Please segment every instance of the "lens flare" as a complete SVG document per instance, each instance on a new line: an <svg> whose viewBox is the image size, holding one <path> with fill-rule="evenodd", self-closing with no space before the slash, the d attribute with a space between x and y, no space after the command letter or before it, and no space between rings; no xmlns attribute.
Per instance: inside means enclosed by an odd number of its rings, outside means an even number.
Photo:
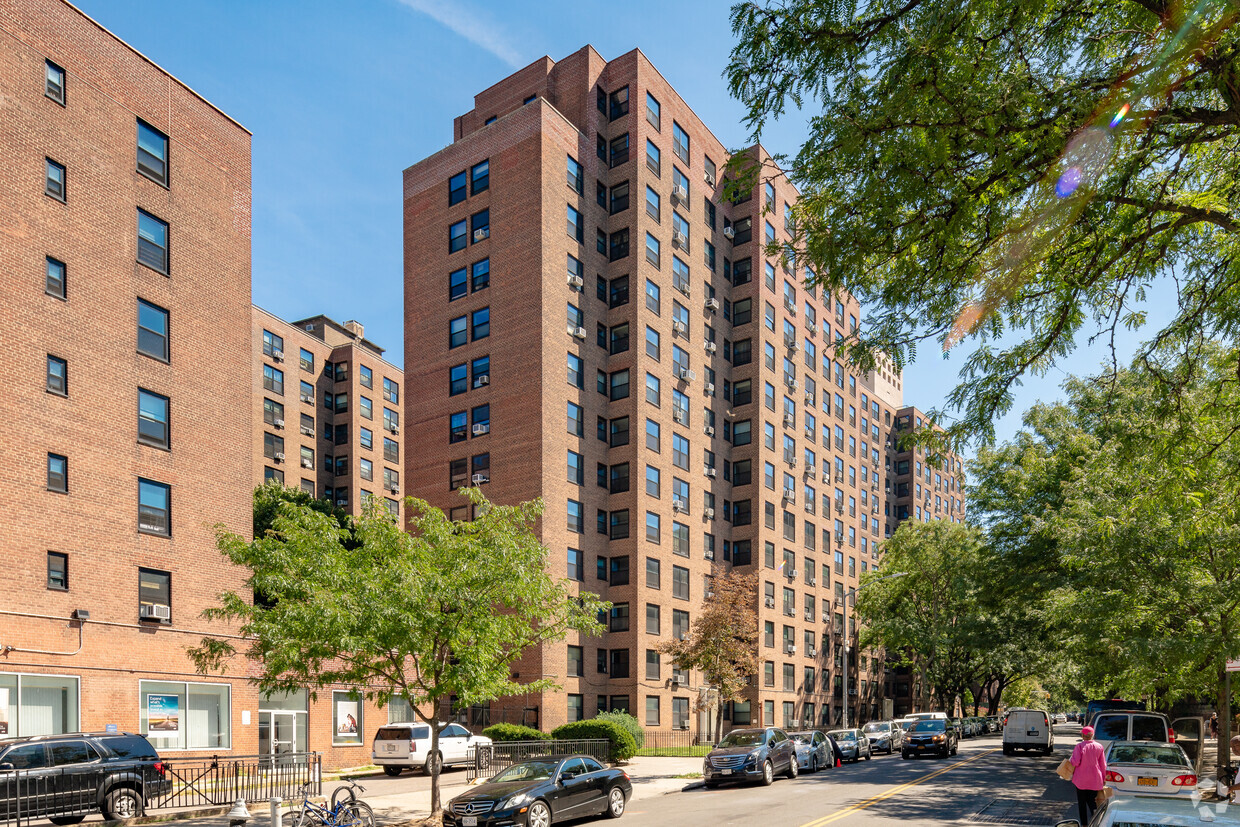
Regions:
<svg viewBox="0 0 1240 827"><path fill-rule="evenodd" d="M1057 182L1055 188L1056 195L1060 198L1065 198L1075 192L1081 181L1082 176L1080 168L1076 167L1069 167L1060 177Z"/></svg>
<svg viewBox="0 0 1240 827"><path fill-rule="evenodd" d="M1114 129L1122 122L1130 110L1130 104L1124 103L1113 117L1109 124L1109 128Z"/></svg>

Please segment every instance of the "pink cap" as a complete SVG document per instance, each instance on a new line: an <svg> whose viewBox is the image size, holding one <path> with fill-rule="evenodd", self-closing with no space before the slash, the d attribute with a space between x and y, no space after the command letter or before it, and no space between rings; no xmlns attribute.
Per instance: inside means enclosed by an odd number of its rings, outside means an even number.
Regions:
<svg viewBox="0 0 1240 827"><path fill-rule="evenodd" d="M1084 738L1091 738L1094 734L1094 728L1090 726L1084 726L1081 730L1081 736Z"/></svg>

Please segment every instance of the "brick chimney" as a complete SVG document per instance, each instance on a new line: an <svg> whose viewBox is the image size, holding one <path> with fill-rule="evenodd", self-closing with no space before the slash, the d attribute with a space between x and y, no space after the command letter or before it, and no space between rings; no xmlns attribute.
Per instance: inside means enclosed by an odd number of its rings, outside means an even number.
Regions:
<svg viewBox="0 0 1240 827"><path fill-rule="evenodd" d="M354 320L349 320L344 323L344 328L347 330L357 338L360 339L364 338L364 328L362 324Z"/></svg>

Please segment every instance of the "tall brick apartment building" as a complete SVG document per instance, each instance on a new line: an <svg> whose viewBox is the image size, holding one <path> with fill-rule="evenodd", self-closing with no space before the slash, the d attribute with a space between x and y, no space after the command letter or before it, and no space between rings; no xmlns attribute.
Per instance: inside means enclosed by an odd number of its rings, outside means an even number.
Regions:
<svg viewBox="0 0 1240 827"><path fill-rule="evenodd" d="M857 376L834 357L833 344L856 328L860 310L852 297L826 295L804 286L805 266L765 254L766 243L787 241L787 210L798 194L758 146L746 151L764 164L763 180L738 203L721 199L726 150L639 50L607 62L588 46L558 62L543 58L476 96L473 109L455 120L453 144L404 171L406 356L408 449L404 469L411 493L464 514L453 489L475 483L497 502L545 498L541 536L553 553L552 572L615 603L601 639L573 638L528 654L515 668L520 677L556 676L564 690L504 701L503 716L549 727L606 709L628 709L653 730L698 728L695 701L707 690L698 674L680 674L653 650L657 642L686 634L718 574L735 567L760 572L761 669L749 699L724 710L731 724L822 725L838 721L844 702L842 675L848 589L879 562L879 544L894 528L892 432L903 405L900 375L886 366L873 375ZM866 651L852 659L848 699L854 721L880 716L888 677L882 659ZM471 711L477 720L501 717L498 709Z"/></svg>
<svg viewBox="0 0 1240 827"><path fill-rule="evenodd" d="M367 497L380 497L393 516L399 516L401 459L400 396L403 372L383 358L384 349L364 337L364 326L352 320L342 325L322 315L289 323L256 306L253 310L254 485L274 480L324 498L357 515Z"/></svg>

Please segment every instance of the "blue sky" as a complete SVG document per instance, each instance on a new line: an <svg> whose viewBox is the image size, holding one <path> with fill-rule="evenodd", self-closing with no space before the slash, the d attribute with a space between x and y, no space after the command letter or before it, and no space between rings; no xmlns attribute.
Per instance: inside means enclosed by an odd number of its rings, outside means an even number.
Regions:
<svg viewBox="0 0 1240 827"><path fill-rule="evenodd" d="M477 0L186 0L155 4L148 0L76 0L79 7L253 132L253 300L266 309L290 320L325 313L338 320L357 319L396 364L402 364L402 285L401 170L452 142L452 118L472 108L472 95L545 54L557 60L590 42L608 60L639 46L727 147L747 144L741 107L728 96L722 74L733 41L725 3L696 0L671 3L633 0L621 4L567 0L484 2ZM946 361L931 346L905 372L905 401L925 409L940 406L955 380L963 354ZM1000 440L1019 427L1019 413L1040 399L1055 398L1066 372L1093 372L1108 353L1082 344L1071 359L1042 379L1031 379L1019 390L1013 412L998 424ZM770 128L763 141L772 152L793 152L799 146L801 119L793 117Z"/></svg>

